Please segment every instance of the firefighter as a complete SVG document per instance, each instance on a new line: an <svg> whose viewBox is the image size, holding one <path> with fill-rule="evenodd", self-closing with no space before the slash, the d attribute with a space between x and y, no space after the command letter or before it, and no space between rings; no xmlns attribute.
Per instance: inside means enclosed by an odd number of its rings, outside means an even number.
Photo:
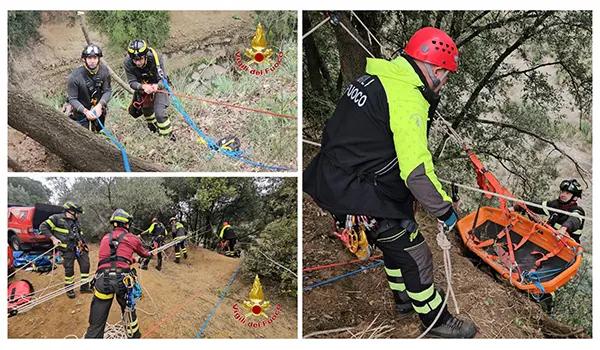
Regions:
<svg viewBox="0 0 600 350"><path fill-rule="evenodd" d="M164 225L156 217L152 219L152 223L150 227L146 230L140 233L140 236L145 233L149 233L152 234L152 238L151 245L153 250L162 247L166 236L166 230ZM157 254L158 261L156 267L156 269L160 271L162 267L162 251ZM140 268L146 270L148 266L149 260L145 259L142 264Z"/></svg>
<svg viewBox="0 0 600 350"><path fill-rule="evenodd" d="M136 278L136 271L130 267L135 261L134 252L144 258L151 258L152 254L145 250L140 239L128 231L133 217L122 209L116 209L109 220L114 227L113 232L105 234L100 243L97 269L94 281L94 295L92 299L90 310L89 323L85 338L103 338L106 323L114 297L120 305L123 317L126 311L128 291L124 278ZM140 338L141 334L135 309L131 311L131 316L126 325L128 338Z"/></svg>
<svg viewBox="0 0 600 350"><path fill-rule="evenodd" d="M452 39L444 32L435 28L421 28L409 39L403 53L391 61L367 58L366 74L351 83L340 100L333 115L325 124L320 151L303 172L304 190L323 208L329 211L342 223L349 216L359 216L375 223L367 238L382 250L387 277L395 302L396 315L401 318L415 311L419 315L423 329L432 326L429 334L444 338L468 338L476 336L476 328L472 321L456 319L443 305L443 292L434 286L433 262L431 253L415 220L414 205L415 198L430 213L444 223L446 233L453 228L457 221L451 199L444 191L435 173L431 155L428 149L428 130L440 98L439 91L445 85L450 74L457 71L458 51Z"/></svg>
<svg viewBox="0 0 600 350"><path fill-rule="evenodd" d="M185 236L185 230L183 225L174 217L169 220L172 227L171 231L173 240L180 240L175 246L175 263L180 263L181 252L183 254L185 260L188 256L187 253L187 248L186 239L181 238Z"/></svg>
<svg viewBox="0 0 600 350"><path fill-rule="evenodd" d="M67 108L69 117L79 123L83 126L96 133L103 130L97 120L98 119L104 124L107 113L107 107L112 95L111 82L109 71L105 66L101 64L100 59L103 55L101 50L96 44L89 44L83 50L81 56L83 65L74 70L68 77L67 90L67 100L71 108Z"/></svg>
<svg viewBox="0 0 600 350"><path fill-rule="evenodd" d="M159 60L159 56L153 48L147 46L146 42L142 40L134 40L129 44L128 51L128 55L124 60L124 69L130 86L134 91L133 99L128 110L130 115L137 119L143 114L147 123L149 130L154 133L158 133L160 136L169 137L172 141L176 140L172 131L171 120L165 115L165 110L169 105L169 95L162 93L156 93L164 88L162 77L165 73L165 69L164 60Z"/></svg>
<svg viewBox="0 0 600 350"><path fill-rule="evenodd" d="M585 221L582 217L585 216L584 210L578 205L577 200L582 197L582 187L576 179L566 179L561 182L559 186L559 194L557 199L549 201L542 201L543 208L532 207L528 207L533 213L549 216L547 223L562 233L566 233L578 243L580 243L583 226ZM545 313L552 315L554 303L553 300L556 293L553 292L548 294L544 294L537 299ZM572 213L574 216L549 211L547 208L551 208L558 209ZM511 209L523 214L526 210L516 203Z"/></svg>
<svg viewBox="0 0 600 350"><path fill-rule="evenodd" d="M223 225L219 235L220 240L226 250L224 256L235 257L236 255L234 247L237 242L236 235L234 231L227 222L223 222Z"/></svg>
<svg viewBox="0 0 600 350"><path fill-rule="evenodd" d="M74 268L75 260L77 260L80 270L80 277L82 282L89 278L90 265L89 256L89 250L80 227L79 218L84 212L82 207L76 202L72 201L68 201L63 204L63 214L53 214L46 220L40 224L39 229L44 236L50 239L54 245L61 252L65 275L64 280L67 291L67 296L72 299L76 297L74 290L75 277L74 276ZM86 282L81 285L80 290L81 293L91 293L90 283Z"/></svg>
<svg viewBox="0 0 600 350"><path fill-rule="evenodd" d="M541 205L545 208L527 207L533 212L537 214L549 216L547 223L562 233L566 233L578 243L580 243L582 231L585 220L581 217L585 216L584 210L578 205L577 201L582 195L582 187L576 179L567 180L562 181L559 186L560 191L557 199L549 201L543 201ZM571 212L573 216L554 212L550 212L547 208L559 209L564 211ZM520 205L515 204L512 210L523 213L525 211Z"/></svg>

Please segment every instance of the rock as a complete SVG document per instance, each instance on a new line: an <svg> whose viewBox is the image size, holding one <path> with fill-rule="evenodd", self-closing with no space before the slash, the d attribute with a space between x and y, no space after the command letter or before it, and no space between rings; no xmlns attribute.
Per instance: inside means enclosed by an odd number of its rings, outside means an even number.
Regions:
<svg viewBox="0 0 600 350"><path fill-rule="evenodd" d="M193 81L199 81L201 78L201 74L197 72L194 72L191 77Z"/></svg>
<svg viewBox="0 0 600 350"><path fill-rule="evenodd" d="M208 65L203 63L199 65L197 70L198 72L202 72L207 66Z"/></svg>
<svg viewBox="0 0 600 350"><path fill-rule="evenodd" d="M201 79L202 77L202 80L209 80L213 78L215 76L224 74L227 70L224 68L220 66L216 65L213 65L209 67L202 73Z"/></svg>

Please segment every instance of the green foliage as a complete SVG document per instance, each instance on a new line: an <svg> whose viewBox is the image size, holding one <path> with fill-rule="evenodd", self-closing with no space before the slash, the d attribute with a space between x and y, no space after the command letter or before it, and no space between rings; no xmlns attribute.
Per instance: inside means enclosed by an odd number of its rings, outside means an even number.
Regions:
<svg viewBox="0 0 600 350"><path fill-rule="evenodd" d="M297 269L297 222L296 218L282 218L269 223L259 235L259 237L249 250L243 261L243 268L242 273L252 280L257 273L261 279L267 279L271 281L279 283L280 291L295 297L297 294L297 277L268 260L264 255L281 265L296 273Z"/></svg>
<svg viewBox="0 0 600 350"><path fill-rule="evenodd" d="M13 177L8 179L8 203L27 205L33 205L40 202L49 202L51 195L51 191L39 181L26 178L21 178Z"/></svg>
<svg viewBox="0 0 600 350"><path fill-rule="evenodd" d="M38 28L41 26L41 11L8 11L8 43L9 49L20 48L26 47L30 40L39 38Z"/></svg>
<svg viewBox="0 0 600 350"><path fill-rule="evenodd" d="M592 302L593 298L592 281L592 255L584 253L582 263L575 277L565 285L556 291L556 295L554 301L554 308L553 312L556 319L563 323L578 327L583 327L588 335L592 336L593 333L592 324L593 307Z"/></svg>
<svg viewBox="0 0 600 350"><path fill-rule="evenodd" d="M107 35L109 39L109 46L118 52L124 52L127 48L131 40L138 39L145 40L148 45L154 48L160 48L169 37L170 27L170 20L168 11L117 11L92 11L88 17L90 26Z"/></svg>
<svg viewBox="0 0 600 350"><path fill-rule="evenodd" d="M296 11L256 11L256 15L254 19L254 27L255 29L259 22L262 25L268 45L271 46L278 47L282 41L290 40L290 39L295 41L297 33L297 26L298 20Z"/></svg>

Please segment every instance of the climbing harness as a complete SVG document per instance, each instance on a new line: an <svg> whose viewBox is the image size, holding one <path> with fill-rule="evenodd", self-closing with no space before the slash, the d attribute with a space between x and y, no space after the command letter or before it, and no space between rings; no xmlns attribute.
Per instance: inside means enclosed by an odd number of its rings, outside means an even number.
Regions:
<svg viewBox="0 0 600 350"><path fill-rule="evenodd" d="M347 215L343 226L340 221L334 215L334 235L340 239L348 250L362 260L368 259L374 249L373 247L375 239L373 237L379 225L379 223L373 217L363 216Z"/></svg>

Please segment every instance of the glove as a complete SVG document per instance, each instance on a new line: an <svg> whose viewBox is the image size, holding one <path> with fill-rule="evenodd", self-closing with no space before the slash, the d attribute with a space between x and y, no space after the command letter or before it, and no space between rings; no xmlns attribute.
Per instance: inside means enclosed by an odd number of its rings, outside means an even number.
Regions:
<svg viewBox="0 0 600 350"><path fill-rule="evenodd" d="M444 214L441 218L440 216L439 221L443 223L445 232L449 232L453 229L456 224L458 220L457 216L452 207L446 214Z"/></svg>

